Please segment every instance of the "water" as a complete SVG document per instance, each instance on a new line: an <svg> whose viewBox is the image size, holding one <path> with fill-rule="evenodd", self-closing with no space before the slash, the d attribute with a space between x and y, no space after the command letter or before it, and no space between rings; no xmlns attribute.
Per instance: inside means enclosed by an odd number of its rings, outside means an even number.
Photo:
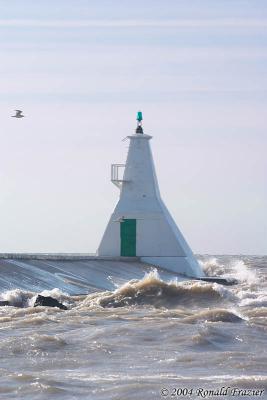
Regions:
<svg viewBox="0 0 267 400"><path fill-rule="evenodd" d="M267 301L266 278L267 257L200 256L206 274L237 278L239 282L236 286L226 287L216 284L192 281L176 281L174 277L164 272L133 264L132 270L103 264L103 270L94 272L88 282L82 274L83 269L77 266L75 272L60 275L54 263L43 263L38 272L35 262L27 266L13 262L13 269L2 262L0 283L1 291L0 299L10 301L13 307L0 307L0 399L114 399L123 400L142 399L183 398L200 399L209 390L217 391L223 387L231 387L225 396L219 396L214 392L203 398L216 399L266 398L267 382L267 339ZM32 307L36 296L40 292L45 295L51 295L69 307L67 312L55 308ZM259 396L231 396L231 388L266 390ZM44 274L48 276L52 272L58 288L46 289ZM178 396L180 389L184 389L184 396Z"/></svg>

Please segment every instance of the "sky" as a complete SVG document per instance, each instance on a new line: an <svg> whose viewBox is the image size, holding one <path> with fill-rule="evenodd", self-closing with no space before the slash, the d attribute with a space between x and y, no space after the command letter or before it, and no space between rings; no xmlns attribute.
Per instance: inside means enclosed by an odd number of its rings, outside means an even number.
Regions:
<svg viewBox="0 0 267 400"><path fill-rule="evenodd" d="M0 188L0 252L95 252L120 192L110 181L110 163L125 163L128 144L121 139L134 132L136 111L142 110L144 131L154 137L151 142L162 198L194 252L202 254L267 254L267 188L266 183L267 161L266 153L267 139L267 0L135 0L45 0L0 0ZM10 118L16 108L23 110L26 117L22 119Z"/></svg>

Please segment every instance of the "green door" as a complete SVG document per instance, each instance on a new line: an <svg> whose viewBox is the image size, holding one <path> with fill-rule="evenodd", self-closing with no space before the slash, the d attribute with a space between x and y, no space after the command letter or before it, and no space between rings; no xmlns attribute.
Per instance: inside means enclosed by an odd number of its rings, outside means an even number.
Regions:
<svg viewBox="0 0 267 400"><path fill-rule="evenodd" d="M124 221L120 223L120 228L121 250L121 256L126 256L131 257L136 256L136 219L124 219Z"/></svg>

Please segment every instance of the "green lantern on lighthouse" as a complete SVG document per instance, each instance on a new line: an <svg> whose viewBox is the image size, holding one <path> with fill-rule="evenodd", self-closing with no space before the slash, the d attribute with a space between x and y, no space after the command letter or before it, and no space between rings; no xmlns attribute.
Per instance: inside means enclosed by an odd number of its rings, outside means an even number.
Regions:
<svg viewBox="0 0 267 400"><path fill-rule="evenodd" d="M136 133L143 134L142 123L143 118L142 113L143 112L139 111L137 113L136 121L137 119L137 124Z"/></svg>
<svg viewBox="0 0 267 400"><path fill-rule="evenodd" d="M137 118L136 118L139 123L143 120L142 113L143 112L139 111L137 113Z"/></svg>

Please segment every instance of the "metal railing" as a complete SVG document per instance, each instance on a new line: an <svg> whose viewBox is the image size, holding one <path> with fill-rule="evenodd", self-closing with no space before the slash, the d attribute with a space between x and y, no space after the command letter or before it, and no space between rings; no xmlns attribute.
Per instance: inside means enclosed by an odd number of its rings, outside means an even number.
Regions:
<svg viewBox="0 0 267 400"><path fill-rule="evenodd" d="M123 180L123 176L125 165L126 164L111 164L111 182L116 186L120 188L121 188L123 182L125 182L125 180Z"/></svg>

